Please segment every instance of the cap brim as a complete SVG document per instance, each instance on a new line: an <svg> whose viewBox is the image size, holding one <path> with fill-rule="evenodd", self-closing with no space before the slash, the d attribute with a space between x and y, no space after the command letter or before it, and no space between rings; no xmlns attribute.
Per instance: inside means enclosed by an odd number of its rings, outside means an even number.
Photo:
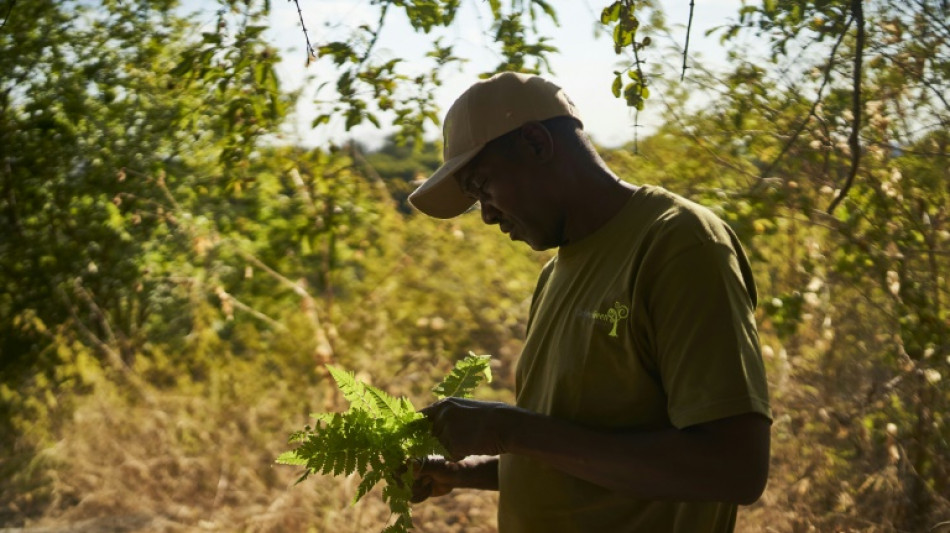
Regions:
<svg viewBox="0 0 950 533"><path fill-rule="evenodd" d="M412 205L424 213L435 218L446 219L452 218L465 212L475 203L473 199L463 194L459 185L453 175L481 151L484 145L479 145L448 160L408 197Z"/></svg>

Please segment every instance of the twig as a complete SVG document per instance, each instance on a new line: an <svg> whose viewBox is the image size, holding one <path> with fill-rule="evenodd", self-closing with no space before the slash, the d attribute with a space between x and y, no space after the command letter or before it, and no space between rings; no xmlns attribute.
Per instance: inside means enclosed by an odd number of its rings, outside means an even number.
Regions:
<svg viewBox="0 0 950 533"><path fill-rule="evenodd" d="M294 2L298 10L298 14L303 32L305 36L307 51L307 65L309 65L311 61L316 55L313 47L310 42L308 32L304 22L302 11L299 4L299 0L288 0Z"/></svg>
<svg viewBox="0 0 950 533"><path fill-rule="evenodd" d="M10 0L10 2L9 7L5 16L3 20L2 24L0 24L0 29L3 29L9 19L13 9L16 2L16 0Z"/></svg>
<svg viewBox="0 0 950 533"><path fill-rule="evenodd" d="M690 8L688 20L687 31L685 39L685 43L683 53L683 62L680 82L684 82L685 75L687 68L687 59L689 43L694 12L694 0L690 0Z"/></svg>
<svg viewBox="0 0 950 533"><path fill-rule="evenodd" d="M859 134L861 126L862 100L862 74L863 52L865 44L865 22L864 18L862 0L852 0L852 15L857 25L857 33L854 63L852 106L853 121L849 142L851 154L851 167L846 182L829 206L827 213L831 214L844 198L851 187L858 172L861 156L861 148Z"/></svg>
<svg viewBox="0 0 950 533"><path fill-rule="evenodd" d="M326 328L322 325L322 321L317 310L315 299L309 293L301 283L294 282L267 265L250 252L244 250L239 246L235 246L234 251L278 281L285 285L301 298L304 306L304 312L308 317L314 327L317 345L326 352L326 359L333 358L335 351L331 339Z"/></svg>
<svg viewBox="0 0 950 533"><path fill-rule="evenodd" d="M80 318L72 301L61 287L56 287L55 291L64 303L70 315L77 330L104 355L110 366L121 374L142 396L145 400L151 402L152 398L149 393L147 385L124 360L119 352L108 343L99 338ZM74 284L74 289L77 295L86 302L95 313L101 313L89 294L83 290L80 279L75 279ZM110 328L107 334L110 338L110 342L116 342ZM105 324L104 320L100 320L100 324Z"/></svg>
<svg viewBox="0 0 950 533"><path fill-rule="evenodd" d="M639 110L635 108L634 113L635 114L633 127L634 131L634 154L639 155L639 130L641 126L639 123Z"/></svg>
<svg viewBox="0 0 950 533"><path fill-rule="evenodd" d="M663 102L672 117L689 138L693 141L696 146L705 151L719 164L724 167L732 170L750 178L759 178L759 176L724 159L720 156L720 152L711 148L706 145L701 138L687 128L683 119L675 110L668 100L664 96Z"/></svg>
<svg viewBox="0 0 950 533"><path fill-rule="evenodd" d="M356 143L351 142L348 146L350 154L354 161L359 166L362 171L368 175L377 186L380 200L390 205L394 204L393 198L385 181L373 165L364 156Z"/></svg>
<svg viewBox="0 0 950 533"><path fill-rule="evenodd" d="M934 14L929 10L930 6L929 1L914 0L913 4L916 4L920 11L911 11L910 14L923 14L935 25L946 32L950 32L950 24L947 23L947 19L940 16L940 14ZM940 9L945 12L948 8L948 4L947 0L942 0ZM907 6L897 3L896 6L899 10L904 10Z"/></svg>
<svg viewBox="0 0 950 533"><path fill-rule="evenodd" d="M296 294L302 298L308 300L312 300L313 298L302 285L289 279L267 265L253 254L242 249L236 245L234 249L237 253L256 266L264 271L275 279L288 287Z"/></svg>
<svg viewBox="0 0 950 533"><path fill-rule="evenodd" d="M935 87L934 82L928 81L924 75L921 75L918 79L918 81L933 92L933 93L940 101L948 112L950 112L950 103L940 87ZM881 57L888 59L891 65L895 66L910 77L915 75L911 70L894 56L885 52L881 52Z"/></svg>
<svg viewBox="0 0 950 533"><path fill-rule="evenodd" d="M369 58L372 51L376 44L384 26L384 21L390 5L388 2L382 5L380 13L377 30L373 32L373 36L368 44L364 54L359 60L358 65L360 66L364 65Z"/></svg>
<svg viewBox="0 0 950 533"><path fill-rule="evenodd" d="M276 330L283 332L287 332L288 328L283 324L246 304L236 298L221 287L217 287L215 291L216 296L223 302L227 302L241 310L266 323Z"/></svg>
<svg viewBox="0 0 950 533"><path fill-rule="evenodd" d="M638 45L634 38L631 47L633 51L638 80L641 87L645 87L646 83L643 73L641 63L638 52ZM640 124L639 123L639 109L635 109L634 132L634 153L639 154L638 141ZM632 11L634 6L631 1L628 8Z"/></svg>
<svg viewBox="0 0 950 533"><path fill-rule="evenodd" d="M853 20L853 16L847 22L838 39L832 48L822 82L815 99L807 115L802 121L790 139L783 147L781 151L772 162L763 172L761 176L763 180L769 176L774 170L780 161L791 148L810 120L815 114L817 107L822 100L822 93L830 80L835 61L834 60L838 47L842 42Z"/></svg>

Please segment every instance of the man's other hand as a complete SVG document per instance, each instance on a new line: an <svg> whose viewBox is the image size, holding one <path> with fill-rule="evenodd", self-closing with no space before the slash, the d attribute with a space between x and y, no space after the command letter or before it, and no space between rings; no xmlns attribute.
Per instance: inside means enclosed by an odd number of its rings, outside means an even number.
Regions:
<svg viewBox="0 0 950 533"><path fill-rule="evenodd" d="M449 461L458 461L470 455L497 455L506 452L506 440L510 433L510 428L517 423L521 410L510 405L498 402L489 402L451 397L446 398L420 410L430 421L433 434L447 450Z"/></svg>

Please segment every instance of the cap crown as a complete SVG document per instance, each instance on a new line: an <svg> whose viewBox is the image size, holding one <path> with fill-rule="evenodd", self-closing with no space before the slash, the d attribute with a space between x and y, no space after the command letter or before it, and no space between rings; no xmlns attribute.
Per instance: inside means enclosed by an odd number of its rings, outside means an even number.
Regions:
<svg viewBox="0 0 950 533"><path fill-rule="evenodd" d="M540 77L510 72L506 72L476 83L458 98L449 110L445 119L443 128L444 140L443 154L445 162L476 147L482 147L490 141L531 121L539 121L563 115L577 116L574 105L560 87Z"/></svg>
<svg viewBox="0 0 950 533"><path fill-rule="evenodd" d="M475 83L454 102L447 114L443 124L443 165L425 182L410 195L409 201L424 213L439 218L451 218L462 213L474 204L474 200L464 195L453 176L490 141L531 121L541 121L560 116L571 116L581 121L574 105L560 87L540 77L512 72L505 72Z"/></svg>

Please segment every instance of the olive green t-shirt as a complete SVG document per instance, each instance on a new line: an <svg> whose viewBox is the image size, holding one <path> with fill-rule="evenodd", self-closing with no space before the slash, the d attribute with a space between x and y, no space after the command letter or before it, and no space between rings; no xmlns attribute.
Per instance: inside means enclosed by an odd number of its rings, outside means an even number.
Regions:
<svg viewBox="0 0 950 533"><path fill-rule="evenodd" d="M765 376L753 314L757 296L747 259L733 231L707 209L657 187L638 188L623 209L598 231L576 243L561 247L557 256L543 270L533 299L524 349L516 371L517 406L592 427L650 430L685 427L753 411L771 417ZM619 532L678 532L689 533L733 531L737 506L730 504L638 500L587 482L521 455L501 455L499 471L500 495L498 519L500 533Z"/></svg>

